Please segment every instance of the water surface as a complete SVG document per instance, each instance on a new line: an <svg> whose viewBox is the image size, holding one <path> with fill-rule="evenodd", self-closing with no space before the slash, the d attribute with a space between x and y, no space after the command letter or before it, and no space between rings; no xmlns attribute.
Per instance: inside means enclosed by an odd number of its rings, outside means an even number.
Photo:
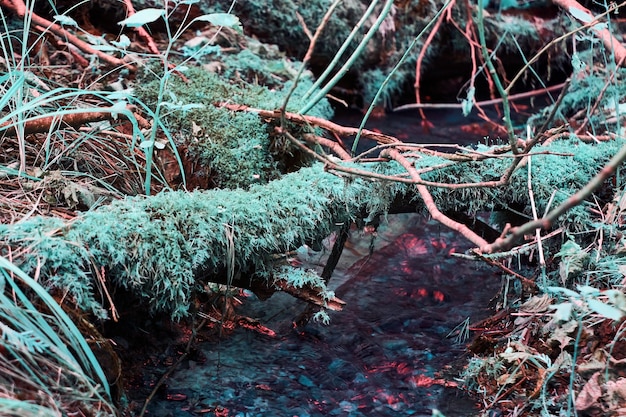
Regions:
<svg viewBox="0 0 626 417"><path fill-rule="evenodd" d="M303 303L284 294L277 294L266 302L248 299L240 312L255 318L277 331L277 336L271 337L240 328L219 343L203 343L201 348L207 360L203 364L187 361L168 379L167 390L169 398L181 400L156 402L150 407L151 415L294 416L431 416L433 408L441 409L447 416L470 416L477 412L473 403L452 386L459 369L450 364L463 364L464 344L447 335L467 318L476 321L488 315L488 304L499 289L499 278L494 271L451 255L466 250L469 246L445 228L416 216L391 217L391 223L383 227L377 240L379 249L333 277L337 296L347 302L344 312L332 313L330 326L312 323L299 331L292 329L291 322L302 309ZM353 239L347 250L348 262L368 253L369 237Z"/></svg>

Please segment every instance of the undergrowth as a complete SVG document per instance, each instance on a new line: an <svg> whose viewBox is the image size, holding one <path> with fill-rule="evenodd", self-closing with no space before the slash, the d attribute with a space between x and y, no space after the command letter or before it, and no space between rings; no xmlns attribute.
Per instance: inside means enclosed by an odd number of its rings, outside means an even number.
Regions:
<svg viewBox="0 0 626 417"><path fill-rule="evenodd" d="M302 133L321 132L309 126L263 119L253 112L227 110L224 103L270 110L280 109L297 79L286 110L327 119L333 115L323 90L315 90L311 73L270 46L243 36L235 16L220 14L202 18L233 24L230 31L213 28L210 36L189 38L176 54L172 48L185 31L168 32L166 51L138 72L134 89L105 90L107 76L90 78L91 88L49 88L54 84L7 54L16 38L1 37L4 46L0 129L8 136L1 140L18 151L1 159L5 204L20 190L32 191L27 204L11 206L0 229L1 259L3 289L13 288L7 311L35 320L49 337L45 314L26 314L32 307L18 290L27 286L36 294L44 289L99 319L110 318L116 308L109 296L116 287L125 289L152 313L165 313L175 320L192 314L197 298L211 282L261 282L268 287L280 277L296 288L313 286L325 302L333 298L324 281L314 273L288 266L284 255L306 244L315 246L341 225L386 214L398 201L411 199L412 210L426 212L425 197L413 185L364 179L349 169L406 178L407 170L394 161L346 162L341 176L332 173L334 161L324 149L316 148L325 163L319 163L297 146L307 140ZM493 337L485 333L462 378L467 388L481 394L488 413L498 407L514 415L537 412L546 416L593 410L611 413L626 400L624 379L618 369L625 357L623 319L626 314L623 212L626 208L621 172L606 181L601 192L561 216L552 226L561 232L521 253L480 256L488 261L506 257L528 262L519 272L529 273L530 279L501 264L514 283L499 301L519 314ZM524 221L539 217L583 189L622 146L623 73L594 52L573 55L573 79L552 121L550 108L528 122L533 128L547 122L569 123L562 135L532 149L532 172L526 156L479 145L459 153L490 156L475 162L452 163L449 159L423 152L406 156L423 180L440 184L428 188L434 204L442 213L516 212ZM400 68L381 93L387 71L372 69L375 63L391 69L407 49L397 43L408 32L420 34L434 12L443 13L438 2L403 3L405 8L423 8L419 18L409 22L389 0L389 15L381 14L374 42L352 63L361 71L365 99L380 95L389 105L413 75L413 68ZM5 324L12 314L6 314L2 324L2 339L12 352L9 359L50 352L70 362L44 365L76 371L77 393L108 407L107 382L73 327L63 339L32 338L26 329L34 323ZM535 50L542 43L539 26L499 14L486 27L494 56ZM287 39L303 39L304 30L293 11L293 2L277 2L273 10L253 1L236 5L251 18L250 25L275 25ZM363 16L362 2L347 1L331 19L317 51L322 56L336 50L353 20ZM83 129L51 121L47 131L25 134L26 123L48 116L60 117L83 112L94 99L105 107L106 120L84 122ZM317 4L301 8L303 22L318 22L327 9ZM514 159L520 161L507 184L488 188L483 182L499 180ZM452 17L460 21L474 17L475 7L455 8ZM202 171L209 178L203 186L187 186L186 178ZM465 38L450 25L436 35L448 39ZM426 53L425 62L448 53L445 44ZM58 329L67 321L52 301L47 308L55 311ZM166 16L166 9L152 9L146 23ZM109 86L117 88L129 80L123 70ZM65 341L73 342L77 360L62 349ZM292 43L295 54L302 54L309 42ZM125 47L113 42L113 53L126 56ZM151 119L142 129L134 111ZM589 128L579 135L575 125L583 119ZM276 133L278 128L291 132L293 142ZM566 24L556 18L549 23L554 31ZM178 171L161 162L167 154ZM313 317L325 323L329 319L323 311ZM66 15L55 19L74 28ZM79 177L86 181L78 187L69 179ZM11 282L15 274L24 281L16 287ZM31 52L24 38L22 56ZM534 265L535 251L545 258ZM460 183L473 183L465 187L444 187ZM545 82L533 71L535 82ZM602 96L592 115L590 108Z"/></svg>

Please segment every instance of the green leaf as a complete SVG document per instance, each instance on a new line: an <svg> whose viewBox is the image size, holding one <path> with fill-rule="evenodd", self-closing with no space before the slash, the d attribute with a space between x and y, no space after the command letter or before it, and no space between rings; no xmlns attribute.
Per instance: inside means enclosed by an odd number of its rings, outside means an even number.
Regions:
<svg viewBox="0 0 626 417"><path fill-rule="evenodd" d="M556 321L569 321L571 317L571 314L573 306L572 303L567 302L561 303L554 306L551 306L555 311L553 316Z"/></svg>
<svg viewBox="0 0 626 417"><path fill-rule="evenodd" d="M160 150L165 148L165 144L155 141L145 140L147 141L143 141L139 144L139 148L145 151L149 150L153 147Z"/></svg>
<svg viewBox="0 0 626 417"><path fill-rule="evenodd" d="M568 10L571 15L578 20L584 23L589 23L594 20L594 17L588 13L578 8L574 7L570 7Z"/></svg>
<svg viewBox="0 0 626 417"><path fill-rule="evenodd" d="M626 310L626 295L619 290L614 289L610 290L604 291L604 295L606 295L611 303L617 308L622 310Z"/></svg>
<svg viewBox="0 0 626 417"><path fill-rule="evenodd" d="M242 27L238 17L234 15L227 13L212 13L197 17L193 20L204 21L210 23L216 26L222 26L229 27L236 30L237 32L242 33Z"/></svg>
<svg viewBox="0 0 626 417"><path fill-rule="evenodd" d="M467 92L467 97L462 102L462 110L463 116L467 117L470 114L473 107L474 96L475 94L475 89L474 87L470 87Z"/></svg>
<svg viewBox="0 0 626 417"><path fill-rule="evenodd" d="M556 294L563 294L564 296L576 298L580 298L580 294L572 290L563 287L559 287L549 286L550 287L546 287L546 292Z"/></svg>
<svg viewBox="0 0 626 417"><path fill-rule="evenodd" d="M600 294L600 290L596 288L590 286L584 285L577 285L577 289L581 295L586 296L597 296Z"/></svg>
<svg viewBox="0 0 626 417"><path fill-rule="evenodd" d="M112 44L117 47L121 49L126 49L130 46L131 42L127 35L122 34L119 41L111 41Z"/></svg>
<svg viewBox="0 0 626 417"><path fill-rule="evenodd" d="M120 113L124 113L127 112L127 104L129 104L125 101L118 101L112 106L111 107L111 114L114 119L117 120L117 118Z"/></svg>
<svg viewBox="0 0 626 417"><path fill-rule="evenodd" d="M624 312L614 307L600 301L596 299L588 299L587 303L590 309L599 314L607 318L617 321L621 320L624 315Z"/></svg>
<svg viewBox="0 0 626 417"><path fill-rule="evenodd" d="M134 27L139 27L145 24L153 22L165 15L165 10L163 9L148 8L139 11L125 19L117 23L121 26Z"/></svg>
<svg viewBox="0 0 626 417"><path fill-rule="evenodd" d="M78 25L76 21L70 17L66 15L54 15L54 20L58 23L63 26L69 26L78 27Z"/></svg>

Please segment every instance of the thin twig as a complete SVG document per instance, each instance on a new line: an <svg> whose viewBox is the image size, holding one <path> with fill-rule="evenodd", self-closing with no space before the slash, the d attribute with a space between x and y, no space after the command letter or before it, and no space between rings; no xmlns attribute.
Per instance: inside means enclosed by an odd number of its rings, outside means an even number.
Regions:
<svg viewBox="0 0 626 417"><path fill-rule="evenodd" d="M206 323L208 319L203 319L198 327L194 328L192 334L189 339L184 353L178 358L176 362L171 365L167 370L160 378L149 395L146 399L144 404L138 417L143 417L147 410L149 404L156 394L158 390L169 376L182 362L189 354L191 347L192 343L195 339L196 334L198 330L202 328Z"/></svg>
<svg viewBox="0 0 626 417"><path fill-rule="evenodd" d="M323 18L314 35L311 35L309 30L301 16L297 12L296 14L305 32L310 40L309 46L295 79L283 102L281 109L281 113L285 113L289 101L298 84L300 78L305 68L312 56L316 44L324 28L330 19L335 9L339 4L341 0L335 0L328 9ZM281 117L281 124L284 124L284 119Z"/></svg>
<svg viewBox="0 0 626 417"><path fill-rule="evenodd" d="M512 228L507 236L499 238L491 244L479 247L482 253L491 253L512 248L517 240L538 228L542 230L548 230L559 217L574 207L580 204L587 198L607 180L612 175L616 172L620 164L626 160L626 144L611 159L594 178L593 178L583 187L560 205L540 219L528 222L523 225Z"/></svg>
<svg viewBox="0 0 626 417"><path fill-rule="evenodd" d="M432 218L447 227L459 233L471 242L481 247L486 246L488 242L481 237L464 224L457 222L446 216L439 210L430 193L426 186L417 184L415 186ZM383 152L392 159L393 159L405 168L415 182L421 182L422 180L412 164L395 149L388 149Z"/></svg>
<svg viewBox="0 0 626 417"><path fill-rule="evenodd" d="M527 184L533 219L537 221L538 217L532 185L532 158L530 155L527 160ZM543 268L545 267L545 261L543 252L542 243L541 230L536 228L535 232L535 236L537 244L537 248L539 259L540 266Z"/></svg>
<svg viewBox="0 0 626 417"><path fill-rule="evenodd" d="M392 112L397 112L422 108L425 109L463 109L463 103L414 103L412 104L403 105L392 109ZM509 101L519 100L546 94L553 91L561 90L566 83L556 85L512 95L508 97ZM489 106L491 105L502 104L503 100L502 98L497 98L495 99L487 100L473 103L475 107Z"/></svg>
<svg viewBox="0 0 626 417"><path fill-rule="evenodd" d="M446 12L439 15L432 29L419 52L416 64L415 75L415 80L414 87L416 104L421 104L420 84L421 78L421 69L423 60L430 45L437 34L443 20L447 18L450 19L450 9L454 6L455 0L451 0L450 5L446 10ZM420 115L423 125L428 125L426 116L422 108L418 107Z"/></svg>
<svg viewBox="0 0 626 417"><path fill-rule="evenodd" d="M103 61L110 65L115 66L124 67L135 72L136 68L123 60L116 58L94 48L91 45L65 30L62 26L47 20L34 13L32 10L27 9L23 0L1 0L0 4L14 11L22 20L29 12L31 20L34 24L42 27L59 37L65 39L85 53L95 55Z"/></svg>

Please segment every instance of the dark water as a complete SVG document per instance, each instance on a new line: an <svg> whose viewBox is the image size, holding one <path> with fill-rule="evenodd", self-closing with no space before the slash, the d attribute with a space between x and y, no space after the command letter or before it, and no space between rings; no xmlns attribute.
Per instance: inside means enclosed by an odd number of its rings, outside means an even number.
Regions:
<svg viewBox="0 0 626 417"><path fill-rule="evenodd" d="M418 110L411 110L388 114L383 117L372 116L368 119L365 128L377 130L408 143L435 144L471 144L481 142L497 142L504 139L500 138L502 131L497 131L496 127L480 117L475 111L466 117L462 113L460 109L426 109L424 113L428 122L425 126ZM355 127L359 127L364 115L358 111L339 111L334 119L337 124ZM502 116L494 106L485 109L485 115L497 123L501 122ZM520 119L525 116L517 114Z"/></svg>
<svg viewBox="0 0 626 417"><path fill-rule="evenodd" d="M152 403L149 415L164 416L214 415L219 416L430 416L435 407L448 416L470 416L476 413L473 402L463 397L458 389L449 387L458 373L450 364L461 363L465 346L446 336L467 318L476 321L488 315L487 306L500 287L496 273L476 264L451 256L455 252L463 252L468 246L449 231L419 218L405 216L390 223L378 238L379 249L370 257L362 260L334 278L337 296L348 303L343 312L331 313L331 325L309 324L301 333L291 329L291 322L302 308L303 304L281 293L265 302L248 299L239 313L257 318L278 332L276 338L241 329L219 343L206 343L200 346L207 360L202 364L186 361L167 381L167 395L173 400ZM348 247L348 256L357 257L367 252L368 239L360 239Z"/></svg>

